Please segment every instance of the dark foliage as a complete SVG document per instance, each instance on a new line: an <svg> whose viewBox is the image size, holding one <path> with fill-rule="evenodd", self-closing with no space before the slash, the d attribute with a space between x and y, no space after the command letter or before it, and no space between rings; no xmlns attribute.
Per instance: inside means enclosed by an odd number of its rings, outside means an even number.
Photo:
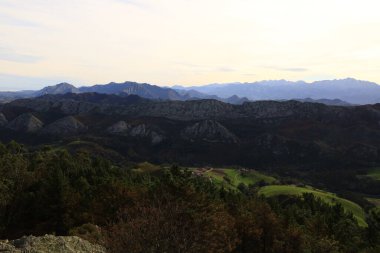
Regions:
<svg viewBox="0 0 380 253"><path fill-rule="evenodd" d="M15 142L0 146L0 234L2 238L16 238L26 234L40 235L50 233L61 235L73 234L106 246L110 252L287 252L376 252L379 246L379 211L369 211L368 228L359 227L352 215L344 212L340 205L330 206L307 194L301 198L287 197L266 200L259 198L249 189L245 189L246 194L228 191L218 188L204 178L195 176L189 171L174 166L170 169L163 169L154 175L134 172L129 168L117 166L106 160L84 152L72 154L62 149L54 149L47 147L32 151Z"/></svg>

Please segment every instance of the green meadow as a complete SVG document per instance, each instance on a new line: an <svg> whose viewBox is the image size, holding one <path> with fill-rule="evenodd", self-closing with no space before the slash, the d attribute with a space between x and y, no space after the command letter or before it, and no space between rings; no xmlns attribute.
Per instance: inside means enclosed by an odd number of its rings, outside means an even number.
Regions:
<svg viewBox="0 0 380 253"><path fill-rule="evenodd" d="M310 188L304 187L299 187L292 185L270 185L262 187L259 191L259 194L263 195L266 197L271 197L281 195L293 195L300 196L304 193L311 193L322 200L330 204L341 204L343 208L347 211L352 213L357 220L359 225L363 226L367 225L365 221L365 213L363 209L357 204L353 202L346 199L341 198L332 193Z"/></svg>

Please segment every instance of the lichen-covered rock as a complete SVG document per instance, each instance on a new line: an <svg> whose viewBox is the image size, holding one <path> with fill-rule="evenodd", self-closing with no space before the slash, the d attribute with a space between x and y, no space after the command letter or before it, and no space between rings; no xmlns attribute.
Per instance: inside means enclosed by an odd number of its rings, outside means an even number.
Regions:
<svg viewBox="0 0 380 253"><path fill-rule="evenodd" d="M27 236L23 237L19 239L11 241L0 241L0 252L9 253L104 253L106 252L104 248L98 245L91 244L91 243L80 238L75 236L70 236L66 237L60 236L46 235L41 237Z"/></svg>
<svg viewBox="0 0 380 253"><path fill-rule="evenodd" d="M69 116L64 118L63 118L56 121L50 124L43 128L41 132L44 134L64 136L77 134L85 132L87 129L87 127L73 116Z"/></svg>
<svg viewBox="0 0 380 253"><path fill-rule="evenodd" d="M194 124L194 125L188 127L182 131L181 135L184 139L192 141L199 140L213 142L219 142L236 143L238 142L238 138L226 128L218 122L213 120L206 120Z"/></svg>
<svg viewBox="0 0 380 253"><path fill-rule="evenodd" d="M15 131L26 132L35 132L39 130L43 127L43 122L41 121L31 113L26 113L17 117L8 124L7 127Z"/></svg>
<svg viewBox="0 0 380 253"><path fill-rule="evenodd" d="M8 123L8 121L3 113L0 113L0 127L3 127L7 125Z"/></svg>

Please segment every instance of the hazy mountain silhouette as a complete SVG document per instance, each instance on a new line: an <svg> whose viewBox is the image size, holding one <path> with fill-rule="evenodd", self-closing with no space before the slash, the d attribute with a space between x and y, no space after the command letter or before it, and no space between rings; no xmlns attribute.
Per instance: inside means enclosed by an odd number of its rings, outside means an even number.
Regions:
<svg viewBox="0 0 380 253"><path fill-rule="evenodd" d="M241 98L237 96L231 96L225 99L219 98L218 96L205 94L197 91L177 90L171 88L158 86L145 83L128 82L118 83L112 82L108 84L82 87L78 88L68 83L61 83L53 86L49 86L37 91L32 91L24 92L26 91L14 92L0 92L0 101L7 102L20 98L29 98L47 95L61 95L69 93L87 93L110 94L121 96L128 95L137 95L143 98L159 100L176 100L183 101L188 100L209 99L213 99L235 104L241 104L249 99L245 98Z"/></svg>
<svg viewBox="0 0 380 253"><path fill-rule="evenodd" d="M43 95L51 95L71 93L92 93L121 95L137 95L143 98L159 100L177 100L182 101L204 99L212 99L234 104L242 104L247 101L268 100L295 100L315 102L331 105L372 104L380 102L380 86L375 83L348 78L349 79L319 81L311 83L302 81L294 82L283 80L265 81L250 83L237 83L215 84L189 87L175 86L171 88L142 83L131 82L117 83L112 82L108 84L82 87L78 88L68 83L63 83L53 86L49 86L37 91L4 92L0 92L0 102L8 102L14 99L36 97Z"/></svg>
<svg viewBox="0 0 380 253"><path fill-rule="evenodd" d="M352 104L371 104L380 102L380 86L376 83L348 78L347 79L318 81L312 83L308 83L303 81L294 82L283 80L264 81L249 83L235 83L213 84L202 86L185 87L175 86L176 89L193 90L207 94L214 95L224 98L230 97L234 95L246 97L251 100L278 100L301 99L309 98L314 100L325 99L333 100L334 99L339 99Z"/></svg>

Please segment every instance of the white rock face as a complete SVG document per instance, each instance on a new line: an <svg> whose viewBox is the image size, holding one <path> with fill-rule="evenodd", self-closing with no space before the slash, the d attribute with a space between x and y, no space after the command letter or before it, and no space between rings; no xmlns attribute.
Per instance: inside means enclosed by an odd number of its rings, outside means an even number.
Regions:
<svg viewBox="0 0 380 253"><path fill-rule="evenodd" d="M145 124L141 124L132 128L130 132L130 135L134 137L147 137L149 136L151 131L149 130Z"/></svg>
<svg viewBox="0 0 380 253"><path fill-rule="evenodd" d="M236 143L239 141L237 137L226 128L218 122L213 120L206 120L194 124L194 125L188 127L182 131L181 135L184 139L192 141L200 140L204 141L215 142L219 142Z"/></svg>
<svg viewBox="0 0 380 253"><path fill-rule="evenodd" d="M107 131L108 133L121 135L128 136L136 138L150 138L152 144L158 144L162 142L165 138L165 136L157 131L150 127L145 124L141 124L134 126L131 125L124 121L119 121L113 125L108 128Z"/></svg>
<svg viewBox="0 0 380 253"><path fill-rule="evenodd" d="M125 121L120 121L111 126L107 129L107 132L113 134L120 134L128 132L132 127L132 126Z"/></svg>
<svg viewBox="0 0 380 253"><path fill-rule="evenodd" d="M46 235L41 237L27 236L21 238L16 240L10 241L0 241L0 252L13 253L75 253L105 253L106 251L103 247L89 243L89 242L75 236L70 236L66 237L60 236Z"/></svg>

